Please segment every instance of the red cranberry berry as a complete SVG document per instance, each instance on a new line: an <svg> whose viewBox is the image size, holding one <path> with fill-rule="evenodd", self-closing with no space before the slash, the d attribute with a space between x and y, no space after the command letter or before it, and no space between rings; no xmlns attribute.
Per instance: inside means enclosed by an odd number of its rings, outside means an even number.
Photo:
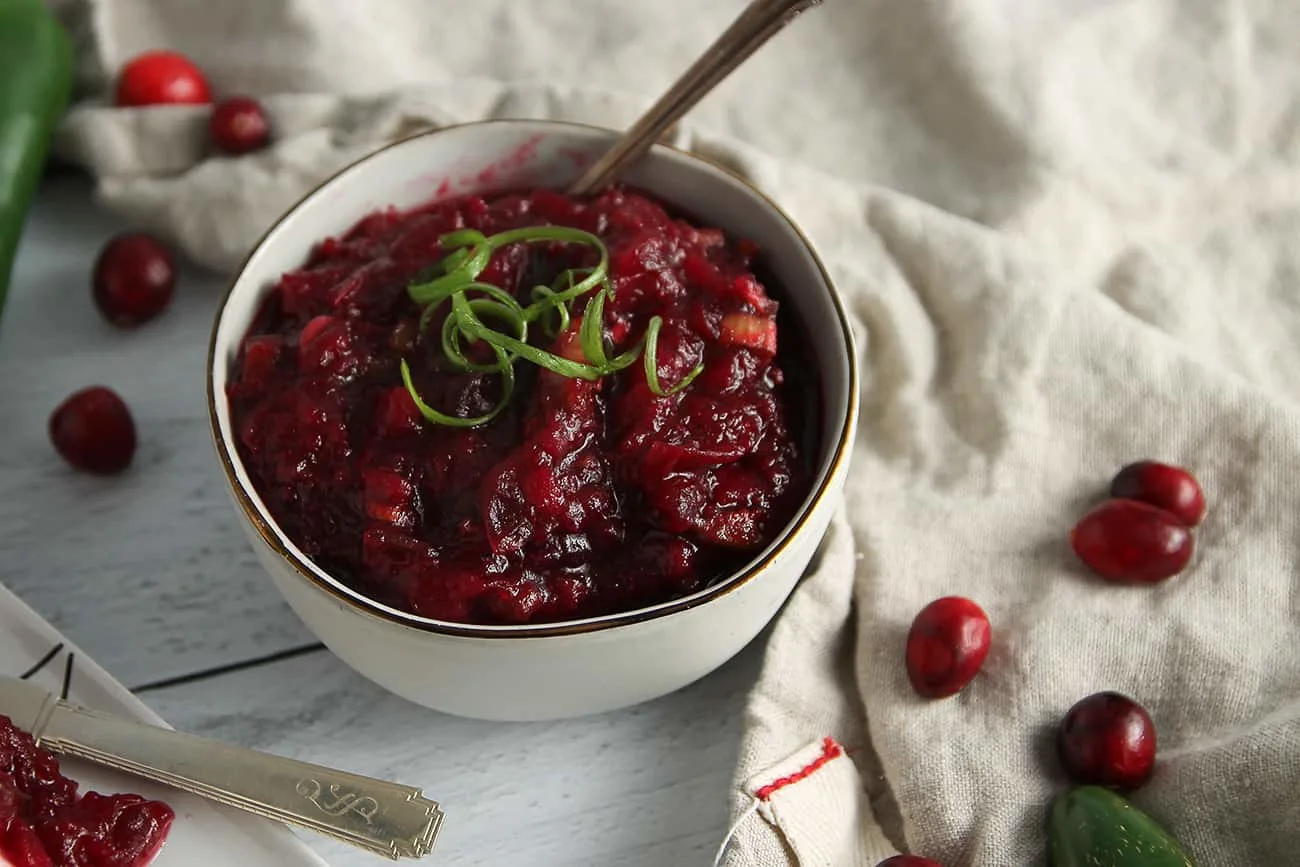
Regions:
<svg viewBox="0 0 1300 867"><path fill-rule="evenodd" d="M1157 747L1156 729L1148 712L1134 701L1117 692L1100 692L1080 700L1065 715L1058 732L1058 753L1068 774L1078 783L1103 785L1123 789L1135 789L1145 783L1153 772Z"/></svg>
<svg viewBox="0 0 1300 867"><path fill-rule="evenodd" d="M113 239L103 248L94 266L92 286L94 299L101 313L112 323L120 327L135 327L154 318L167 307L173 295L175 274L171 255L163 245L148 235L135 233L122 235Z"/></svg>
<svg viewBox="0 0 1300 867"><path fill-rule="evenodd" d="M879 862L878 867L941 867L943 866L930 859L913 855L896 855Z"/></svg>
<svg viewBox="0 0 1300 867"><path fill-rule="evenodd" d="M1124 499L1111 499L1094 508L1077 523L1070 535L1071 546L1082 562L1107 581L1153 583L1167 579L1179 573L1190 561L1194 548L1194 539L1189 528L1169 512L1144 502Z"/></svg>
<svg viewBox="0 0 1300 867"><path fill-rule="evenodd" d="M123 67L119 74L116 93L116 105L123 107L135 107L159 104L206 104L211 100L209 86L201 70L183 54L170 51L149 51L134 58Z"/></svg>
<svg viewBox="0 0 1300 867"><path fill-rule="evenodd" d="M49 435L56 450L72 467L97 474L114 474L122 471L130 464L136 447L135 425L127 406L115 392L103 386L93 386L74 393L55 409L49 420Z"/></svg>
<svg viewBox="0 0 1300 867"><path fill-rule="evenodd" d="M921 697L944 698L955 694L967 685L979 671L989 651L992 630L987 615L977 604L968 599L954 596L937 599L921 610L914 620L908 635L906 647L906 669L913 688Z"/></svg>
<svg viewBox="0 0 1300 867"><path fill-rule="evenodd" d="M1206 501L1201 487L1195 478L1185 469L1150 460L1145 460L1126 465L1113 479L1110 491L1112 497L1138 500L1166 510L1189 526L1196 526L1203 519L1206 509Z"/></svg>
<svg viewBox="0 0 1300 867"><path fill-rule="evenodd" d="M209 126L211 139L215 147L221 152L232 155L245 154L265 147L270 139L270 125L262 105L256 100L246 97L231 97L220 102L214 107Z"/></svg>

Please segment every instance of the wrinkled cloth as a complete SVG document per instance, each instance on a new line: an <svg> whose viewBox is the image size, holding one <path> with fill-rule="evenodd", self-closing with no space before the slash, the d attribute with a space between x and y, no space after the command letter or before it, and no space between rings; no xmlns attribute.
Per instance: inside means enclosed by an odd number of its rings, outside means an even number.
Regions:
<svg viewBox="0 0 1300 867"><path fill-rule="evenodd" d="M1300 509L1300 100L1300 16L1290 4L1265 0L830 0L779 37L685 121L675 142L727 163L773 195L813 238L846 300L861 341L864 411L844 503L811 570L769 633L764 669L749 701L731 805L737 822L726 865L865 865L902 850L955 866L1042 863L1048 804L1066 784L1053 755L1053 726L1076 699L1105 688L1129 694L1150 710L1159 731L1159 771L1133 799L1172 831L1201 865L1289 865L1300 850L1300 599L1296 550ZM387 140L427 127L486 117L544 117L626 125L731 18L741 1L484 0L450 9L426 0L222 0L53 0L80 45L79 100L61 132L59 152L94 172L102 201L136 224L165 235L204 266L230 271L273 220L318 181ZM1081 569L1068 548L1067 532L1125 462L1150 457L1192 468L1210 500L1190 568L1159 586L1112 587ZM209 155L202 107L117 110L104 103L114 71L136 52L161 45L185 51L207 69L217 92L254 94L270 105L277 143L268 151L234 160ZM907 627L922 605L947 593L972 597L990 614L995 643L981 674L956 698L926 702L909 690L901 655Z"/></svg>

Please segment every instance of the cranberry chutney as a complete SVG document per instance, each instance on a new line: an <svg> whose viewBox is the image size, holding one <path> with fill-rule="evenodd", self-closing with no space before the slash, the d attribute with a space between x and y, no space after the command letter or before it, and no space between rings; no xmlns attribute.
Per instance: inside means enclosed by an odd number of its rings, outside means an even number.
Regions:
<svg viewBox="0 0 1300 867"><path fill-rule="evenodd" d="M635 609L688 595L739 569L785 528L810 488L804 448L814 387L792 381L809 369L784 318L778 342L778 305L757 275L759 252L753 244L686 221L644 193L617 186L588 199L545 190L447 199L404 212L382 211L364 219L342 237L322 240L303 267L281 275L243 339L227 387L237 448L258 493L287 535L321 567L366 596L418 616L471 624L549 623Z"/></svg>

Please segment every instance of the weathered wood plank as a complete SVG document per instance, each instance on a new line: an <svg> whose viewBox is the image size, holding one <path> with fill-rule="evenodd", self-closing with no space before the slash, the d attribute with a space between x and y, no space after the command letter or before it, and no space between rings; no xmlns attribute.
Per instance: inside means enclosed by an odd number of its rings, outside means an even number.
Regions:
<svg viewBox="0 0 1300 867"><path fill-rule="evenodd" d="M101 320L90 299L90 271L102 242L125 227L93 209L89 183L74 177L47 183L29 220L0 332L0 579L129 686L303 644L312 640L261 572L235 521L208 435L204 392L207 337L222 284L211 276L184 273L178 283L175 302L161 318L129 333L116 329ZM68 393L96 382L118 389L135 413L140 444L135 464L126 476L102 480L75 473L62 463L48 442L46 428L50 412Z"/></svg>
<svg viewBox="0 0 1300 867"><path fill-rule="evenodd" d="M708 865L726 826L726 796L735 762L745 693L757 675L762 647L757 643L712 676L680 692L639 707L585 719L533 724L496 724L459 719L420 709L371 685L326 652L144 694L145 701L179 728L277 753L417 785L443 804L447 817L435 858L439 865L529 864L540 867ZM363 867L373 860L327 841L309 840L333 865Z"/></svg>

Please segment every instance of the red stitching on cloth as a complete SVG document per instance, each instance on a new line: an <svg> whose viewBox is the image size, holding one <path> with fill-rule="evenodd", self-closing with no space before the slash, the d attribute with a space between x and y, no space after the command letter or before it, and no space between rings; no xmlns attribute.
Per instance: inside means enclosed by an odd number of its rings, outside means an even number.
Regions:
<svg viewBox="0 0 1300 867"><path fill-rule="evenodd" d="M816 759L794 773L777 779L763 786L755 792L755 797L760 800L765 801L782 788L807 778L829 762L844 754L843 748L830 737L825 737L822 743L822 752Z"/></svg>

